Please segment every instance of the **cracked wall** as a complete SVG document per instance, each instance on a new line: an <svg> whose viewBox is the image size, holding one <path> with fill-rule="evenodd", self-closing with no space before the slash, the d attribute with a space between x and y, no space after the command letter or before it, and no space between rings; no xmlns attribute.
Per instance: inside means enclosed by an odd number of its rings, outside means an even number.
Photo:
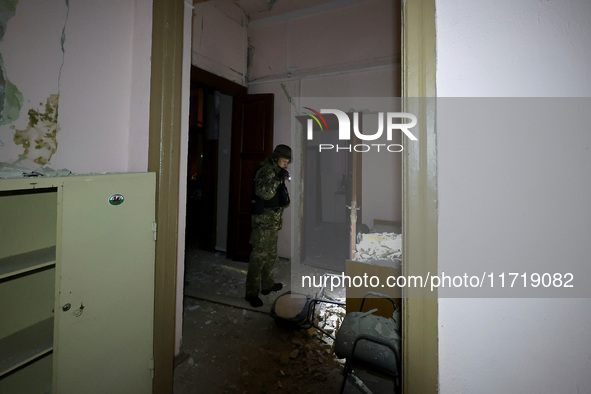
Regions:
<svg viewBox="0 0 591 394"><path fill-rule="evenodd" d="M58 169L67 169L75 173L146 171L148 159L149 107L151 62L152 2L148 0L105 0L100 2L57 0L0 0L0 29L4 36L0 42L0 52L3 65L0 69L0 85L4 86L3 112L0 128L0 162L35 170L42 166ZM16 90L22 94L21 100Z"/></svg>
<svg viewBox="0 0 591 394"><path fill-rule="evenodd" d="M58 147L58 134L61 128L58 119L59 98L61 70L65 53L64 48L66 23L69 6L68 0L57 0L43 3L46 9L51 8L50 18L40 25L36 23L44 16L39 13L43 8L39 2L28 0L0 0L0 162L20 165L32 168L49 164Z"/></svg>
<svg viewBox="0 0 591 394"><path fill-rule="evenodd" d="M242 9L237 5L227 0L220 0L212 2L204 2L196 4L193 14L192 41L192 64L243 86L247 84L246 77L248 57L247 17Z"/></svg>

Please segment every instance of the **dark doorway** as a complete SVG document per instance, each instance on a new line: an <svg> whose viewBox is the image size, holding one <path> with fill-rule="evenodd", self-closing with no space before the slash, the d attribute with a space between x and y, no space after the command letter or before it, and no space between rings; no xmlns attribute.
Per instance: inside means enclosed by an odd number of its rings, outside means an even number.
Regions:
<svg viewBox="0 0 591 394"><path fill-rule="evenodd" d="M247 92L245 88L193 66L191 76L191 83L187 169L186 242L186 247L210 251L227 251L228 232L231 167L231 142L238 119L234 116L236 103Z"/></svg>
<svg viewBox="0 0 591 394"><path fill-rule="evenodd" d="M204 250L213 251L215 246L217 199L217 177L219 129L219 92L205 85L191 87L190 118L188 145L187 185L187 200L186 245L190 247L197 247Z"/></svg>

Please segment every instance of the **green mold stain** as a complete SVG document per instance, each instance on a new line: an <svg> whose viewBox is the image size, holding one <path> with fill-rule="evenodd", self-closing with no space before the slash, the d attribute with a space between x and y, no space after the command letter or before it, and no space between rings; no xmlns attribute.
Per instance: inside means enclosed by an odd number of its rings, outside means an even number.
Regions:
<svg viewBox="0 0 591 394"><path fill-rule="evenodd" d="M7 27L8 20L14 16L16 12L16 7L19 0L0 0L0 40L2 40Z"/></svg>
<svg viewBox="0 0 591 394"><path fill-rule="evenodd" d="M59 94L52 94L47 98L43 112L32 108L28 112L29 120L27 128L21 130L16 128L14 136L14 143L23 146L24 152L18 157L29 159L40 165L44 165L48 164L57 149L57 134L60 130L60 126L58 122L58 110ZM44 105L40 103L40 108Z"/></svg>
<svg viewBox="0 0 591 394"><path fill-rule="evenodd" d="M11 83L6 74L2 55L0 52L0 125L8 124L13 122L19 118L23 100L23 95L15 85Z"/></svg>

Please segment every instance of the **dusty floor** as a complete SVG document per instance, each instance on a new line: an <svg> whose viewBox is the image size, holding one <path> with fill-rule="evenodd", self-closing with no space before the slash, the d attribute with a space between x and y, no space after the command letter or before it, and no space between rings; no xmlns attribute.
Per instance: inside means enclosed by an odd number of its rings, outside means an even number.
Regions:
<svg viewBox="0 0 591 394"><path fill-rule="evenodd" d="M342 372L343 360L337 360L333 355L331 340L314 329L307 330L278 325L269 314L270 307L277 296L290 289L290 265L286 260L278 260L275 271L276 279L287 285L282 291L261 297L265 304L260 308L252 308L243 298L247 264L226 259L224 255L208 253L197 250L188 250L185 283L183 338L179 364L175 370L174 393L338 393L343 379ZM345 393L374 393L393 392L393 383L386 379L355 370L355 376L349 378ZM323 292L325 298L338 299L344 295L337 288L333 293ZM328 307L333 320L338 320L341 312L337 307Z"/></svg>

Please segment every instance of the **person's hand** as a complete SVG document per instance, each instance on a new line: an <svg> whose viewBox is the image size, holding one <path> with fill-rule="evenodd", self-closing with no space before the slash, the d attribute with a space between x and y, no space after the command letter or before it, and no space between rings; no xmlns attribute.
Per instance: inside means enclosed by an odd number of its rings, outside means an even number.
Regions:
<svg viewBox="0 0 591 394"><path fill-rule="evenodd" d="M285 180L289 178L289 172L285 169L283 168L282 167L277 175L278 178L282 180Z"/></svg>

